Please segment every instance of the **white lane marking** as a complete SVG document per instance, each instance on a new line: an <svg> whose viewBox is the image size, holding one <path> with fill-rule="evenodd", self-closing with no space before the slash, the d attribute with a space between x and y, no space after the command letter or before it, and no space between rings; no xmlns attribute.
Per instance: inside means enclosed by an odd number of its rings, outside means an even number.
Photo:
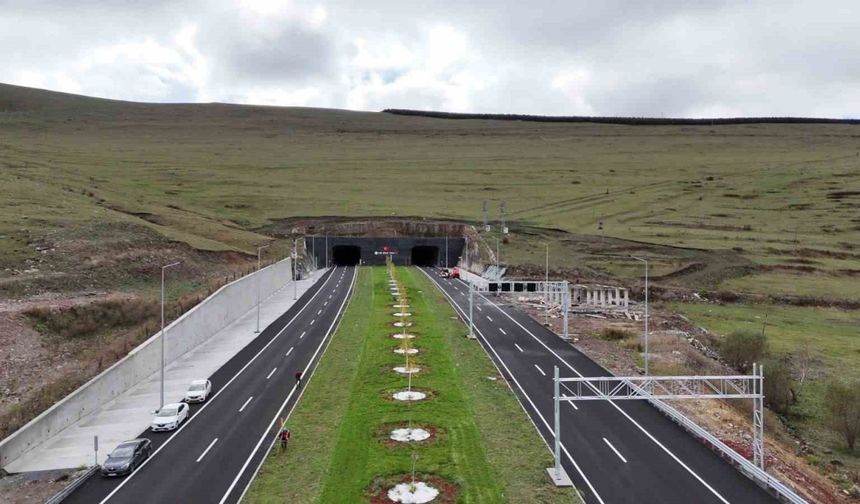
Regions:
<svg viewBox="0 0 860 504"><path fill-rule="evenodd" d="M325 301L324 304L324 306L327 306L328 302L329 301Z"/></svg>
<svg viewBox="0 0 860 504"><path fill-rule="evenodd" d="M224 504L253 457L267 437L272 437L268 450L261 459L256 469L249 479L237 502L241 502L261 468L275 444L277 438L270 435L270 432L298 386L294 385L290 392L274 415L269 425L263 433L256 445L218 504ZM317 349L308 362L312 363L321 349L325 346L324 353L332 339L330 335L337 330L342 319L340 317L351 298L350 293L353 291L359 269L355 268L352 281L332 323ZM288 420L307 388L307 385L301 389L297 399L286 416ZM308 384L316 371L316 365L311 370L311 375L307 379Z"/></svg>
<svg viewBox="0 0 860 504"><path fill-rule="evenodd" d="M294 347L291 347L285 355L285 356L289 356L292 352L294 349Z"/></svg>
<svg viewBox="0 0 860 504"><path fill-rule="evenodd" d="M534 367L544 376L546 376L546 373L536 364L534 364Z"/></svg>
<svg viewBox="0 0 860 504"><path fill-rule="evenodd" d="M318 315L321 315L322 309L321 309L319 310L318 311Z"/></svg>
<svg viewBox="0 0 860 504"><path fill-rule="evenodd" d="M475 306L475 307L478 311L482 311L482 308L479 306Z"/></svg>
<svg viewBox="0 0 860 504"><path fill-rule="evenodd" d="M301 339L305 336L307 331L303 331L300 336L300 340Z"/></svg>
<svg viewBox="0 0 860 504"><path fill-rule="evenodd" d="M490 355L490 350L499 363L505 370L527 401L546 429L554 436L554 431L543 415L495 349L489 342L481 330L475 326L475 331L481 338L486 346L482 346L485 352L491 359L491 361L500 373L502 372ZM572 464L600 504L605 504L605 503L576 461L572 456L562 441L561 448L565 455ZM552 453L549 443L543 436L538 426L535 422L524 404L518 401L528 418L535 428L548 450ZM452 305L461 315L463 320L468 320L466 311L457 304L451 296L442 289L441 285L437 284L437 286L448 299ZM575 487L574 490L581 501L585 501ZM513 394L515 392L509 382L507 382Z"/></svg>
<svg viewBox="0 0 860 504"><path fill-rule="evenodd" d="M572 406L574 410L578 410L578 408L573 401L567 401L570 406Z"/></svg>
<svg viewBox="0 0 860 504"><path fill-rule="evenodd" d="M515 343L514 345L522 354L524 351L519 345Z"/></svg>
<svg viewBox="0 0 860 504"><path fill-rule="evenodd" d="M678 457L666 447L613 401L606 401L613 407L629 420L636 427L705 487L721 501L725 504L729 504L729 502L709 484ZM485 301L511 320L566 366L580 377L584 377L583 375L548 346L535 335L500 307L481 294L479 294Z"/></svg>
<svg viewBox="0 0 860 504"><path fill-rule="evenodd" d="M486 317L488 321L493 322L493 319L489 316L487 315Z"/></svg>
<svg viewBox="0 0 860 504"><path fill-rule="evenodd" d="M503 330L505 329L499 328L499 330L503 335L507 335L507 333Z"/></svg>
<svg viewBox="0 0 860 504"><path fill-rule="evenodd" d="M237 411L242 412L249 403L253 398L253 396L250 396L240 408L240 409Z"/></svg>
<svg viewBox="0 0 860 504"><path fill-rule="evenodd" d="M328 297L330 299L334 296L330 294Z"/></svg>
<svg viewBox="0 0 860 504"><path fill-rule="evenodd" d="M196 462L200 462L203 458L214 445L218 440L218 438L215 438L197 459Z"/></svg>
<svg viewBox="0 0 860 504"><path fill-rule="evenodd" d="M201 412L213 403L216 398L263 353L278 337L284 333L287 329L298 317L324 289L333 276L329 275L317 291L299 310L269 342L261 349L222 387L196 412ZM163 443L131 474L127 476L105 497L101 500L99 504L104 504L126 484L128 483L139 470L155 458L155 456L173 440L177 434L190 425L193 420L197 418L197 413L185 422Z"/></svg>
<svg viewBox="0 0 860 504"><path fill-rule="evenodd" d="M603 436L603 440L615 453L626 465L627 461L615 447L604 437Z"/></svg>
<svg viewBox="0 0 860 504"><path fill-rule="evenodd" d="M315 319L312 319L312 320L309 325L313 325L315 323Z"/></svg>
<svg viewBox="0 0 860 504"><path fill-rule="evenodd" d="M270 379L272 375L276 372L277 368L278 367L276 367L272 369L268 375L267 374L266 380Z"/></svg>

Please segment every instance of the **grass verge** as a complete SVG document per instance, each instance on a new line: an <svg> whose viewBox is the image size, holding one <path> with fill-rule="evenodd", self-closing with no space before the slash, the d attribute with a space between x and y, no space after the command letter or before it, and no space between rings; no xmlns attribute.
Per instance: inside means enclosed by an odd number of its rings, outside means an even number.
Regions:
<svg viewBox="0 0 860 504"><path fill-rule="evenodd" d="M408 421L408 407L386 399L388 393L405 387L406 381L390 369L403 361L391 351L399 345L387 335L394 331L385 268L361 268L352 304L289 423L294 436L287 456L270 455L246 499L250 503L291 502L352 503L369 501L369 488L379 488L411 470L411 449L383 441L386 425ZM413 345L421 350L416 363L423 369L414 380L414 386L432 391L431 400L411 406L413 422L436 428L434 439L418 447L417 473L436 475L457 486L457 502L573 502L573 491L557 489L550 484L542 468L551 466L551 457L516 400L477 343L463 338L464 329L440 294L417 270L400 268L398 272L408 289L417 337Z"/></svg>

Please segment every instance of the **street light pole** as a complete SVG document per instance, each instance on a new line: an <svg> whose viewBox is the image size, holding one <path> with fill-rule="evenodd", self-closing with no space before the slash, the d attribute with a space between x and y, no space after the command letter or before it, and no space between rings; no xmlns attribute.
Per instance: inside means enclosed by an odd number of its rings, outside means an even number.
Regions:
<svg viewBox="0 0 860 504"><path fill-rule="evenodd" d="M255 333L260 333L260 306L261 302L260 283L261 257L262 250L269 247L269 245L265 245L258 247L258 269L256 274L257 298L257 307L256 328Z"/></svg>
<svg viewBox="0 0 860 504"><path fill-rule="evenodd" d="M297 298L297 271L298 243L300 238L294 239L293 247L292 260L293 272L294 294L294 300L298 299Z"/></svg>
<svg viewBox="0 0 860 504"><path fill-rule="evenodd" d="M500 238L496 237L496 265L498 270L500 263L500 250L499 239Z"/></svg>
<svg viewBox="0 0 860 504"><path fill-rule="evenodd" d="M164 375L165 367L165 334L164 330L165 324L165 269L176 266L180 264L180 262L175 262L161 267L161 322L160 351L161 355L160 378L160 402L159 411L164 405L164 387L165 379Z"/></svg>
<svg viewBox="0 0 860 504"><path fill-rule="evenodd" d="M549 254L549 243L545 243L546 249L545 283L544 287L545 295L545 304L546 302L545 311L545 325L548 326L549 301L548 290L548 276Z"/></svg>
<svg viewBox="0 0 860 504"><path fill-rule="evenodd" d="M645 267L645 328L645 375L649 377L649 275L648 260L639 257L631 256L634 259L644 263Z"/></svg>
<svg viewBox="0 0 860 504"><path fill-rule="evenodd" d="M325 267L328 268L329 266L329 254L328 239L328 235L326 232L325 239L326 256Z"/></svg>
<svg viewBox="0 0 860 504"><path fill-rule="evenodd" d="M445 264L446 270L449 266L448 259L448 236L446 233L445 238Z"/></svg>

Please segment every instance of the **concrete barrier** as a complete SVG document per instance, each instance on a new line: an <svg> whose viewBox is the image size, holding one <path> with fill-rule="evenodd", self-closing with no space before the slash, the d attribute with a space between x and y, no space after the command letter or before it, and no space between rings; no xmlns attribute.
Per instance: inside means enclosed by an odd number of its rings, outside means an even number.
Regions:
<svg viewBox="0 0 860 504"><path fill-rule="evenodd" d="M4 467L27 452L37 447L63 430L99 410L101 406L156 372L160 366L160 331L134 349L126 356L0 442L0 467ZM286 259L225 285L165 328L165 363L169 364L208 339L256 306L258 287L260 294L260 299L264 300L291 281L291 259Z"/></svg>

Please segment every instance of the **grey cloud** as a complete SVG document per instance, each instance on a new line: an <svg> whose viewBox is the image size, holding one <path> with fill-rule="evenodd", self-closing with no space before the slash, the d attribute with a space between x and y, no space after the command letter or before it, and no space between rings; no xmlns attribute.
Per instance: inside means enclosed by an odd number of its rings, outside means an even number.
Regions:
<svg viewBox="0 0 860 504"><path fill-rule="evenodd" d="M150 100L245 99L256 88L283 89L285 95L300 88L316 90L314 101L303 105L348 106L351 96L364 96L363 107L455 108L476 111L554 114L689 115L723 109L745 115L817 115L860 116L860 22L854 0L732 1L699 0L631 1L550 1L442 0L418 3L395 0L320 0L329 15L323 24L311 26L298 16L247 23L237 12L235 0L166 2L32 0L24 3L0 0L0 46L15 50L0 52L0 81L9 81L25 71L66 75L76 70L67 63L104 47L147 40L172 48L177 31L190 24L197 25L196 47L206 62L207 78L189 79L170 68L154 68L138 62L97 64L94 75L75 75L82 92L115 94L121 98ZM448 25L467 37L468 58L419 82L413 72L422 70L429 27ZM415 60L404 63L396 58L378 68L363 68L355 63L354 42L359 38L382 53L398 43L413 53ZM567 71L586 75L584 84L563 90L552 83ZM298 11L311 9L317 4L310 0L289 2ZM379 78L380 85L366 78L370 74Z"/></svg>

